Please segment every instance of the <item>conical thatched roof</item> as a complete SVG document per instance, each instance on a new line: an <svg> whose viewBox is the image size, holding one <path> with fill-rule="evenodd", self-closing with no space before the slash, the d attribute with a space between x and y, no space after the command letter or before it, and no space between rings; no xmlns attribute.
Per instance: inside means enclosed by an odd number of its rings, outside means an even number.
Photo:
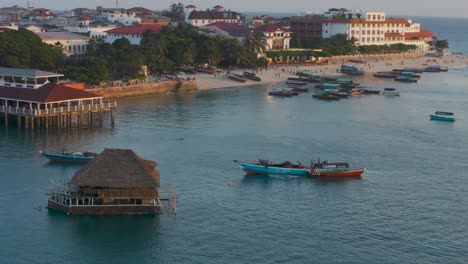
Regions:
<svg viewBox="0 0 468 264"><path fill-rule="evenodd" d="M160 178L159 172L155 168L156 163L147 161L138 156L133 150L119 149L105 149L102 153L75 174L71 181L71 184L84 187L122 188L126 189L143 188L159 188Z"/></svg>

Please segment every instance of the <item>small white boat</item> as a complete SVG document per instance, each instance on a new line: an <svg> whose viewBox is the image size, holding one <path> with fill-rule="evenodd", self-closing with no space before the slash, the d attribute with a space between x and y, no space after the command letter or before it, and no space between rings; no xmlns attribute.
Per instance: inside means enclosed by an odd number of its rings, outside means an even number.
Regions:
<svg viewBox="0 0 468 264"><path fill-rule="evenodd" d="M435 114L431 114L430 116L431 120L444 121L453 122L455 121L455 117L454 113L450 112L448 112L436 111Z"/></svg>
<svg viewBox="0 0 468 264"><path fill-rule="evenodd" d="M395 96L399 96L400 95L399 91L394 88L384 88L384 90L380 93L383 95Z"/></svg>

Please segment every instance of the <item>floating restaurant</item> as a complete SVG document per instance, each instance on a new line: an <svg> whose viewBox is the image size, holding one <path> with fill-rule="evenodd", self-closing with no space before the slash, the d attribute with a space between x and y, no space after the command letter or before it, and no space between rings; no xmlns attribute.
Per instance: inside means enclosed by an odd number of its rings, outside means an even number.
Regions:
<svg viewBox="0 0 468 264"><path fill-rule="evenodd" d="M48 202L48 208L64 212L68 214L75 214L79 215L88 214L157 214L166 213L175 214L177 199L173 187L169 185L169 190L165 198L161 197L160 188L160 174L155 168L158 162L145 160L131 150L123 149L105 149L101 154L76 173L68 185L55 188L51 193Z"/></svg>
<svg viewBox="0 0 468 264"><path fill-rule="evenodd" d="M32 128L67 127L75 126L79 127L84 125L93 126L95 120L99 120L99 125L102 126L105 112L110 112L111 125L114 125L114 111L116 108L116 102L104 102L102 96L94 93L89 92L58 83L59 78L64 75L37 70L12 68L0 68L0 114L3 114L5 126L9 125L11 119L15 119L18 127Z"/></svg>

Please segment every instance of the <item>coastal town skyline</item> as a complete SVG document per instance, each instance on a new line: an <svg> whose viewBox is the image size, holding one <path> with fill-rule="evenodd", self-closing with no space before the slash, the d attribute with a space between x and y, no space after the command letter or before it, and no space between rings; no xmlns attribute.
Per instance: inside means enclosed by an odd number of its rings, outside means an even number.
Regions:
<svg viewBox="0 0 468 264"><path fill-rule="evenodd" d="M324 11L331 7L346 8L353 10L363 10L370 11L383 10L392 15L430 16L443 17L467 17L466 13L463 8L449 8L455 6L460 7L460 2L456 0L450 0L442 2L431 3L431 5L421 5L422 1L412 1L412 5L408 5L408 1L400 0L395 0L391 2L385 1L377 1L367 0L344 2L340 0L334 0L325 2L313 3L302 0L296 0L288 1L287 7L284 6L284 2L279 0L261 0L252 2L242 1L233 2L222 0L216 0L202 1L198 0L186 1L181 1L165 0L156 2L147 0L138 1L136 0L130 0L106 1L84 0L79 3L71 2L63 2L58 6L56 1L48 0L34 0L28 1L8 0L3 2L2 6L9 6L16 5L23 6L30 5L36 7L41 7L53 10L63 10L72 9L80 7L94 8L99 5L107 7L114 7L118 4L119 7L126 8L141 6L152 9L159 10L167 9L168 6L176 2L181 2L185 5L192 4L197 6L201 9L209 8L218 4L239 12L247 12L254 13L258 12L273 13L291 13L291 15L300 14L307 11L318 12Z"/></svg>

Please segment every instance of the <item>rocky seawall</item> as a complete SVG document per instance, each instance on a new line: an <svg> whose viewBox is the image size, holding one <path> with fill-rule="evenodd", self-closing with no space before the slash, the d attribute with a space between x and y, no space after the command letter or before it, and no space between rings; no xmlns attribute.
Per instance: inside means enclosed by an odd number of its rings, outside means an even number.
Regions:
<svg viewBox="0 0 468 264"><path fill-rule="evenodd" d="M193 92L198 90L196 81L186 81L182 82L174 81L166 81L168 82L152 83L148 83L128 85L114 86L86 89L86 91L92 92L104 96L104 98L115 98L137 96L160 94L179 94Z"/></svg>

